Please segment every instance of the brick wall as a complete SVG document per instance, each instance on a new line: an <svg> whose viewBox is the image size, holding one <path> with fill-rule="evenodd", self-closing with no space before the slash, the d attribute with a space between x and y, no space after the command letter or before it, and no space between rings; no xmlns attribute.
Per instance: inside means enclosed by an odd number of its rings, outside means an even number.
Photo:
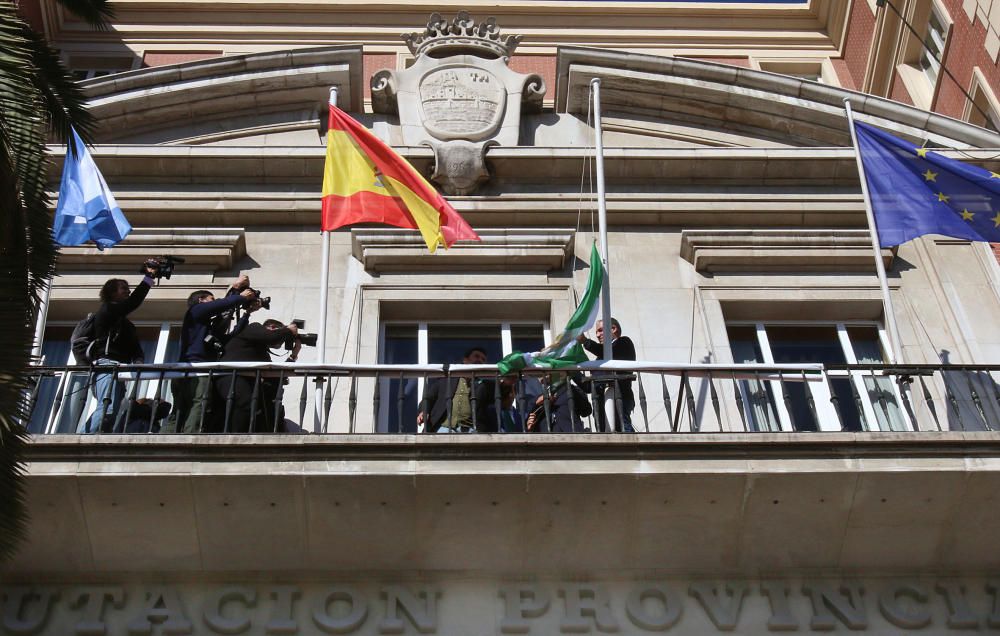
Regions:
<svg viewBox="0 0 1000 636"><path fill-rule="evenodd" d="M914 104L909 92L898 73L894 69L893 74L893 83L890 98L896 101L910 105Z"/></svg>
<svg viewBox="0 0 1000 636"><path fill-rule="evenodd" d="M546 92L545 99L550 100L554 99L556 78L556 57L553 55L514 55L511 59L509 65L511 69L520 73L535 73L541 76L546 86Z"/></svg>
<svg viewBox="0 0 1000 636"><path fill-rule="evenodd" d="M957 79L963 90L969 91L974 67L979 66L994 93L1000 97L1000 69L987 52L985 45L987 26L977 17L973 23L962 8L962 0L942 0L954 22L945 53L944 64ZM953 80L942 72L939 81L938 95L932 109L936 112L961 119L967 100L963 93Z"/></svg>
<svg viewBox="0 0 1000 636"><path fill-rule="evenodd" d="M844 88L852 90L858 90L858 84L856 83L847 63L844 59L840 58L831 59L831 60L840 85Z"/></svg>
<svg viewBox="0 0 1000 636"><path fill-rule="evenodd" d="M853 0L845 41L843 59L841 64L834 63L841 83L844 87L862 87L874 36L875 22L875 15L866 0Z"/></svg>
<svg viewBox="0 0 1000 636"><path fill-rule="evenodd" d="M223 56L223 51L146 51L143 56L143 67L153 67L181 63L202 60Z"/></svg>
<svg viewBox="0 0 1000 636"><path fill-rule="evenodd" d="M364 99L371 99L371 86L370 81L372 76L377 72L384 69L396 70L397 64L397 55L393 53L365 53L363 56L363 75L362 80L364 84Z"/></svg>

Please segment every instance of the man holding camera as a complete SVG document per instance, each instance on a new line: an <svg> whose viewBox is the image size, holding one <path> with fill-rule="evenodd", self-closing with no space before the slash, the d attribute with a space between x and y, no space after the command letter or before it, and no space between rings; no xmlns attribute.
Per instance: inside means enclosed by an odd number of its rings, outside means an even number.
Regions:
<svg viewBox="0 0 1000 636"><path fill-rule="evenodd" d="M226 334L230 321L224 317L240 307L248 309L242 325L247 321L249 314L259 308L256 292L251 288L248 276L242 275L233 282L224 298L216 299L210 291L200 290L193 292L188 299L188 307L182 323L180 363L216 362L221 355L223 345L234 334ZM202 419L209 420L216 415L211 407L211 387L208 375L196 375L173 380L171 386L175 407L160 433L195 433L202 429ZM237 325L236 332L242 327Z"/></svg>
<svg viewBox="0 0 1000 636"><path fill-rule="evenodd" d="M280 383L273 378L263 378L256 388L257 400L254 404L256 372L243 373L225 373L214 380L215 396L224 415L221 430L232 433L259 432L282 432L280 406L276 415L276 401ZM221 359L222 362L271 362L270 349L285 344L290 350L288 361L292 362L296 360L302 345L297 324L284 325L278 320L270 319L260 323L252 323L229 340ZM251 418L255 422L251 432Z"/></svg>
<svg viewBox="0 0 1000 636"><path fill-rule="evenodd" d="M132 363L141 364L144 358L135 325L126 317L141 305L153 284L158 271L158 260L149 258L142 266L143 279L131 293L127 280L114 278L106 281L99 294L102 304L93 317L93 338L87 348L87 353L95 366L107 366ZM97 410L82 424L78 433L119 432L121 427L116 424L117 415L125 394L125 386L116 380L116 374L112 372L96 372L91 390L98 402Z"/></svg>

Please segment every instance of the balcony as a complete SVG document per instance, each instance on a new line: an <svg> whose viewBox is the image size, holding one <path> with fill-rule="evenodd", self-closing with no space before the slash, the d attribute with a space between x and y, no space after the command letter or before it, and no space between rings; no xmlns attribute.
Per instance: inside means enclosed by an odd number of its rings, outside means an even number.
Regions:
<svg viewBox="0 0 1000 636"><path fill-rule="evenodd" d="M634 434L601 433L594 417L584 418L581 434L548 433L543 419L538 433L415 435L411 414L421 382L458 375L496 384L495 366L458 366L158 365L112 368L125 387L123 433L75 434L98 403L85 386L101 368L37 368L33 392L27 492L31 517L30 540L4 571L13 582L134 572L216 575L228 572L321 573L423 571L482 571L505 577L547 572L643 570L687 575L876 571L882 574L959 569L986 574L1000 566L1000 552L982 549L1000 535L1000 444L996 366L674 365L616 362L580 365L584 385L610 387L608 405L589 404L623 410L609 373L634 382ZM297 432L276 434L253 417L252 432L154 434L162 418L143 419L171 400L170 381L194 374L247 377L257 396L270 381L284 410L282 425ZM521 401L542 371L518 376Z"/></svg>
<svg viewBox="0 0 1000 636"><path fill-rule="evenodd" d="M551 393L541 386L571 375L581 391L568 391L567 398L572 410L587 410L575 432L604 433L603 421L625 417L621 386L634 386L635 407L631 417L635 434L799 432L853 432L1000 431L1000 388L996 380L1000 365L901 365L867 364L833 365L806 364L676 365L642 362L587 363L557 372L529 369L503 382L515 384L514 410L523 415L539 408L535 433L550 433ZM123 405L101 433L158 434L171 409L171 381L204 377L215 387L215 419L205 404L197 415L196 433L286 433L341 434L416 433L417 399L428 382L466 377L476 386L490 385L491 404L482 404L479 390L470 394L472 427L480 432L492 430L477 419L501 414L500 381L494 365L370 365L232 364L211 363L84 367L37 367L33 374L28 431L44 435L100 432L89 424L98 410L111 411L111 386L117 386ZM240 415L234 387L239 377L255 405L240 427L233 424ZM94 395L94 380L104 373L116 378L103 396ZM581 395L588 405L575 408Z"/></svg>

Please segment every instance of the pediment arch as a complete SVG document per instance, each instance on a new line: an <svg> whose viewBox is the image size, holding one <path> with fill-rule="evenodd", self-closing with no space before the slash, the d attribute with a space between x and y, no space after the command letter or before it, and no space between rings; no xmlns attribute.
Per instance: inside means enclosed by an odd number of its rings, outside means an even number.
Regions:
<svg viewBox="0 0 1000 636"><path fill-rule="evenodd" d="M315 134L317 116L328 98L328 88L339 87L339 101L345 108L356 112L363 109L362 49L360 45L309 48L223 57L126 72L83 82L90 109L98 124L97 143L162 144L209 144L217 141L307 130Z"/></svg>
<svg viewBox="0 0 1000 636"><path fill-rule="evenodd" d="M650 135L672 135L692 146L739 146L842 147L851 145L843 101L849 97L858 119L879 126L916 142L958 148L1000 147L1000 135L976 126L890 100L785 75L686 58L655 56L579 47L566 47L559 49L555 110L584 118L587 114L591 78L601 77L603 116L621 121L663 122L659 133L650 128Z"/></svg>

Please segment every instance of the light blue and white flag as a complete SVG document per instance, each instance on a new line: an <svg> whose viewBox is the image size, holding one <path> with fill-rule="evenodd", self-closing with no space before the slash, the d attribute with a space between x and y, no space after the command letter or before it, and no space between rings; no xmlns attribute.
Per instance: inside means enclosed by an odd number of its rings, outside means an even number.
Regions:
<svg viewBox="0 0 1000 636"><path fill-rule="evenodd" d="M64 165L57 207L55 214L53 230L55 242L63 246L81 245L91 239L101 249L113 246L125 238L132 229L117 203L84 143L73 129L72 133L76 150L74 154L73 145L68 145Z"/></svg>

